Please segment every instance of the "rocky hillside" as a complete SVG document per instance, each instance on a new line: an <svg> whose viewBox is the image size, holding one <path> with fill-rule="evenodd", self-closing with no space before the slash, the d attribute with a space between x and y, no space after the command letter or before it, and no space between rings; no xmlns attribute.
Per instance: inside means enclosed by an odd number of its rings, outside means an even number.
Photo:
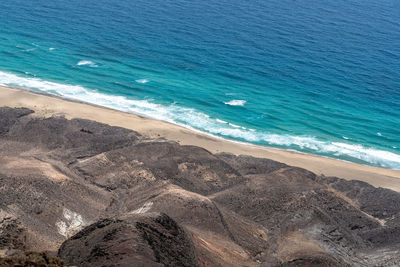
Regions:
<svg viewBox="0 0 400 267"><path fill-rule="evenodd" d="M376 188L359 181L347 181L339 178L318 176L306 170L265 159L227 154L213 154L199 147L181 145L163 140L151 140L133 131L80 119L68 120L62 117L40 118L33 116L33 110L5 108L0 108L0 254L4 257L0 264L27 251L47 252L39 258L58 256L66 265L83 266L398 266L400 262L400 194L386 189ZM63 265L55 257L48 266Z"/></svg>

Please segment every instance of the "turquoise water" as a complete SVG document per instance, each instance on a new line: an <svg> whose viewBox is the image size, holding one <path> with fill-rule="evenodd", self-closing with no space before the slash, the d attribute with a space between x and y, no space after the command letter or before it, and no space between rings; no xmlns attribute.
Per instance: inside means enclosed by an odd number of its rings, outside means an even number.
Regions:
<svg viewBox="0 0 400 267"><path fill-rule="evenodd" d="M48 93L71 99L93 103L174 123L228 139L262 145L295 150L370 165L400 170L400 3L396 0L329 0L325 1L267 0L260 1L218 0L197 1L179 0L128 1L124 0L73 0L69 1L51 0L1 0L0 5L0 85L10 86Z"/></svg>

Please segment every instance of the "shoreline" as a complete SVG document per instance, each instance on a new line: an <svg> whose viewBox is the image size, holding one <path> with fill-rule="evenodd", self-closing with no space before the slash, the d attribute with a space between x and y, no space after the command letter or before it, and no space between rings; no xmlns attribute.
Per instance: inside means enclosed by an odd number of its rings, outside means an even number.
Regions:
<svg viewBox="0 0 400 267"><path fill-rule="evenodd" d="M358 180L366 182L376 187L383 187L400 192L400 171L369 166L331 158L294 151L267 147L227 140L174 124L116 110L92 104L70 100L26 90L0 86L0 106L19 107L26 107L35 111L34 116L48 117L55 115L64 116L69 119L74 118L88 119L115 126L131 129L151 138L163 138L171 141L175 141L182 145L192 145L202 147L213 153L227 152L237 155L248 155L263 158L267 158L290 165L303 168L318 174L322 174L326 176L335 176L350 180Z"/></svg>

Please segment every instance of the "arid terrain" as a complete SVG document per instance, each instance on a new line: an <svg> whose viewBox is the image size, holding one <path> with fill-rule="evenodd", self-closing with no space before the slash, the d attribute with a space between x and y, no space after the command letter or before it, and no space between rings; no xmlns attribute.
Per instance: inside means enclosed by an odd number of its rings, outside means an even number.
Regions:
<svg viewBox="0 0 400 267"><path fill-rule="evenodd" d="M26 108L14 108L2 107L0 111L0 245L0 267L32 257L51 266L80 266L400 266L400 194L388 189L376 188L365 182L318 175L298 167L293 167L269 159L225 153L214 154L201 147L184 145L159 138L145 136L134 131L83 119L69 119L59 116L46 117L34 116L34 111ZM39 252L33 256L28 251Z"/></svg>

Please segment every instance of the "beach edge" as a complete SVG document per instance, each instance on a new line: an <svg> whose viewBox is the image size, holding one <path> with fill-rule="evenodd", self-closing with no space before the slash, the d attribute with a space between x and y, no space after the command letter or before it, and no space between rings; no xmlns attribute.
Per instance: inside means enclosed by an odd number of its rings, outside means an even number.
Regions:
<svg viewBox="0 0 400 267"><path fill-rule="evenodd" d="M79 102L20 89L0 86L0 106L17 107L25 107L35 111L34 116L44 117L57 116L64 116L69 119L76 118L86 119L133 130L150 138L177 142L182 145L191 145L201 147L213 153L231 153L237 155L247 155L260 158L266 158L294 166L306 169L319 175L334 176L350 180L358 180L366 182L376 187L381 187L400 192L400 171L375 167L304 153L235 142L215 137L177 125L166 122L148 118L137 115L87 103Z"/></svg>

